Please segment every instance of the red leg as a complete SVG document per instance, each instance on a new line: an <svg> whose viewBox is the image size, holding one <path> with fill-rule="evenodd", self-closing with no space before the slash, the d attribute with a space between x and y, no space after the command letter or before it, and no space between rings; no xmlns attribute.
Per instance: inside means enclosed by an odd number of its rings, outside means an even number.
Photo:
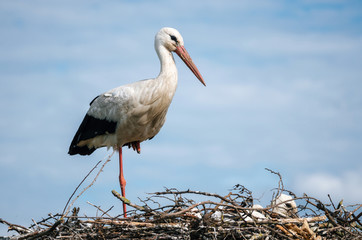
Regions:
<svg viewBox="0 0 362 240"><path fill-rule="evenodd" d="M123 174L123 166L122 151L122 147L120 147L119 150L119 158L120 172L119 179L121 190L122 196L125 197L125 191L126 181ZM123 211L125 219L127 217L126 210L126 205L127 204L123 203Z"/></svg>

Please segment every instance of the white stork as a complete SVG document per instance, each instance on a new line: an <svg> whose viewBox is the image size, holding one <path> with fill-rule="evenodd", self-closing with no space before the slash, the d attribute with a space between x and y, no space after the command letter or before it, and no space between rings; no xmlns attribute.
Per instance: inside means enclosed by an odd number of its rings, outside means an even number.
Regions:
<svg viewBox="0 0 362 240"><path fill-rule="evenodd" d="M97 148L104 147L112 147L119 152L120 173L119 180L121 188L122 196L125 197L125 188L126 182L123 175L122 152L122 147L125 145L140 153L140 142L151 139L158 133L165 122L166 118L166 114L173 97L176 90L178 76L176 67L172 52L175 52L185 63L200 81L204 85L206 86L202 77L185 48L183 38L176 29L165 27L158 32L155 37L155 49L161 62L161 69L158 77L136 82L115 88L98 96L90 103L90 107L72 141L68 152L71 156L76 154L85 155L89 155L94 152ZM123 202L124 217L126 217L126 206Z"/></svg>

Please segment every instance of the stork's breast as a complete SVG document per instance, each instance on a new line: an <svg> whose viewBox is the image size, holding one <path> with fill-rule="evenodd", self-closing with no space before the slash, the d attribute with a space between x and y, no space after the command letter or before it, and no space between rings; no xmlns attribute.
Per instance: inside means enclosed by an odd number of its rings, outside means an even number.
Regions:
<svg viewBox="0 0 362 240"><path fill-rule="evenodd" d="M164 124L167 111L168 108L163 107L161 108L158 106L149 106L148 110L146 111L142 114L138 116L137 122L139 126L143 126L145 128L144 131L148 132L152 132L149 134L156 134ZM156 133L154 132L157 131Z"/></svg>

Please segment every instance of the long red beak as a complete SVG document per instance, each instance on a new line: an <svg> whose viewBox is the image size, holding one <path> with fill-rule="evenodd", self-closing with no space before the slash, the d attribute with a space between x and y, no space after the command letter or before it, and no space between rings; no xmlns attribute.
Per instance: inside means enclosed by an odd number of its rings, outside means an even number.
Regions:
<svg viewBox="0 0 362 240"><path fill-rule="evenodd" d="M205 87L206 85L204 81L203 78L195 65L192 60L190 56L184 47L185 46L177 46L176 50L175 51L177 54L184 62L194 74Z"/></svg>

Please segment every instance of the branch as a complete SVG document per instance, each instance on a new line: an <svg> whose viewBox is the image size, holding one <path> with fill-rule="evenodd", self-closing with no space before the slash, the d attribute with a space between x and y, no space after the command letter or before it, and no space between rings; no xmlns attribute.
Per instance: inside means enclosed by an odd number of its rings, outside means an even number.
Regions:
<svg viewBox="0 0 362 240"><path fill-rule="evenodd" d="M140 206L137 205L132 203L126 198L120 195L117 191L113 190L112 189L112 194L117 198L127 205L132 207L140 211L149 212L150 210L150 209Z"/></svg>
<svg viewBox="0 0 362 240"><path fill-rule="evenodd" d="M88 201L87 202L88 204L96 208L104 214L102 215L108 215L106 216L111 217L108 213L100 208L100 206L97 206L93 204Z"/></svg>
<svg viewBox="0 0 362 240"><path fill-rule="evenodd" d="M85 188L83 190L71 203L68 207L66 212L63 215L62 213L62 217L66 216L69 212L72 206L79 197L88 189L93 185L102 171L105 166L111 159L115 151L114 150L112 154L108 156L108 158L102 166L98 172L96 176L91 183ZM82 181L78 186L75 191L72 195L71 198L77 190L84 181L89 175L98 165L102 160L96 164L96 165L88 174ZM70 198L68 201L69 202Z"/></svg>
<svg viewBox="0 0 362 240"><path fill-rule="evenodd" d="M204 192L200 191L194 191L190 190L182 191L176 191L168 190L167 188L167 191L161 192L149 193L151 194L158 195L175 194L181 195L182 194L197 194L202 195L209 196L221 199L221 200L231 204L233 205L237 205L236 204L235 202L228 199L217 194Z"/></svg>
<svg viewBox="0 0 362 240"><path fill-rule="evenodd" d="M28 232L33 232L32 230L20 225L10 223L6 221L1 218L0 219L0 223L4 224L8 226L8 230L13 230L19 233L19 234L30 233Z"/></svg>

